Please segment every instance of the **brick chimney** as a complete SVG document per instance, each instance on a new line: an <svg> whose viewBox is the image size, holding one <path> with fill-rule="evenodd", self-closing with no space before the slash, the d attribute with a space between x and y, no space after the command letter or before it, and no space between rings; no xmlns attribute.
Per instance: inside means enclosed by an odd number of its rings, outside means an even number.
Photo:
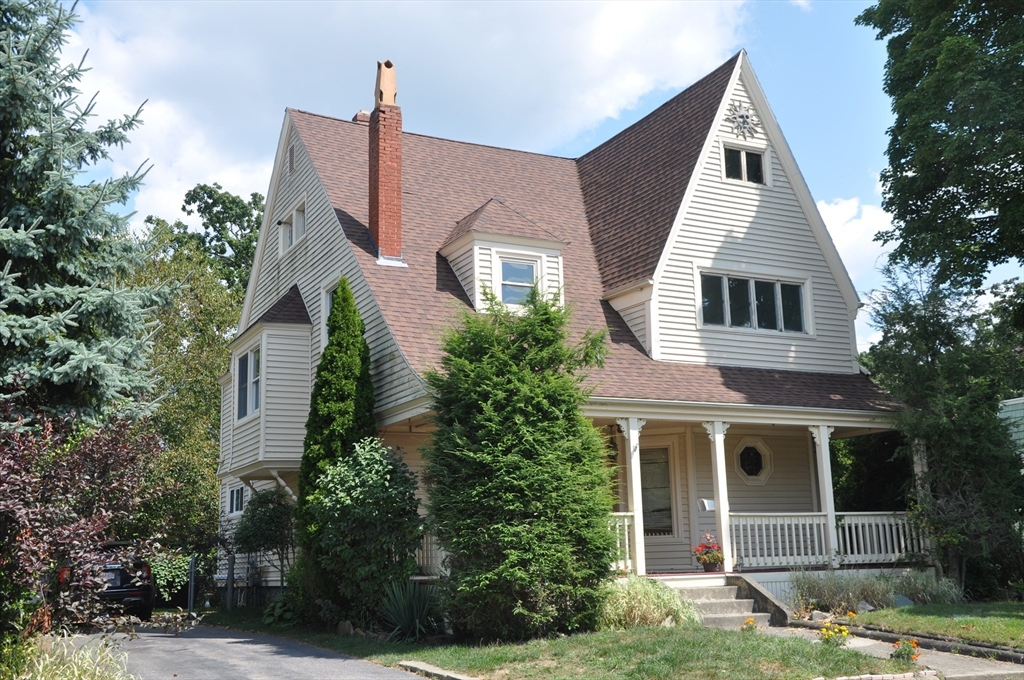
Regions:
<svg viewBox="0 0 1024 680"><path fill-rule="evenodd" d="M375 107L369 118L369 226L372 240L378 254L378 264L402 266L402 188L401 184L402 164L402 125L401 110L396 104L397 88L394 64L390 60L378 63L375 94Z"/></svg>

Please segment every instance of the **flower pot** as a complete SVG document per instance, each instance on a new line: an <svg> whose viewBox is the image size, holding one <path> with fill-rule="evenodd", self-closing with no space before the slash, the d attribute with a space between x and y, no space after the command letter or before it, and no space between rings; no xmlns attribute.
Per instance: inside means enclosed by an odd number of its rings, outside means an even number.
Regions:
<svg viewBox="0 0 1024 680"><path fill-rule="evenodd" d="M704 563L703 566L705 572L719 572L723 571L723 563Z"/></svg>

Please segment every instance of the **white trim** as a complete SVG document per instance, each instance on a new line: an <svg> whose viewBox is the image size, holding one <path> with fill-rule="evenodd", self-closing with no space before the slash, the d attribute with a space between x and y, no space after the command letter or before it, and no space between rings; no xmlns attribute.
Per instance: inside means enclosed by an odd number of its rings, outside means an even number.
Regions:
<svg viewBox="0 0 1024 680"><path fill-rule="evenodd" d="M471 230L456 240L446 245L438 251L443 256L447 258L460 251L467 245L471 243L477 246L483 246L499 248L518 247L548 253L559 253L567 243L562 241L493 233Z"/></svg>
<svg viewBox="0 0 1024 680"><path fill-rule="evenodd" d="M329 310L327 304L328 301L335 291L342 277L338 274L326 284L322 286L320 298L320 343L319 350L321 357L329 339L327 323L328 323Z"/></svg>
<svg viewBox="0 0 1024 680"><path fill-rule="evenodd" d="M299 198L294 201L290 209L284 211L283 215L277 219L275 223L278 227L279 257L283 257L293 252L295 247L304 240L308 230L306 193L304 191ZM285 235L287 231L294 228L300 214L302 223L301 232L297 235L292 231L292 244L286 244Z"/></svg>
<svg viewBox="0 0 1024 680"><path fill-rule="evenodd" d="M716 139L720 160L720 179L725 184L746 187L751 187L762 190L773 190L772 156L771 147L767 140L761 142L739 139ZM762 157L762 173L763 183L758 183L746 179L746 155L741 155L741 166L744 179L728 178L726 174L725 152L727 148L748 152L759 153Z"/></svg>
<svg viewBox="0 0 1024 680"><path fill-rule="evenodd" d="M261 333L257 341L247 345L242 350L232 353L232 372L233 376L232 385L233 422L235 427L239 426L259 416L263 410L265 391L265 367L266 361L264 347L265 333ZM243 356L247 357L246 396L246 414L239 417L238 401L240 378L238 374L238 363ZM252 368L254 364L252 360L253 352L259 352L259 371L257 388L258 392L257 397L258 405L253 409L253 394L252 390L253 376ZM263 438L261 433L261 448Z"/></svg>
<svg viewBox="0 0 1024 680"><path fill-rule="evenodd" d="M698 331L712 333L724 332L729 333L786 334L816 339L815 326L813 319L813 276L775 268L760 268L749 270L745 268L731 268L721 262L705 265L697 261L692 261L695 294L693 298ZM702 274L723 277L723 293L725 320L725 325L705 324L703 317ZM752 325L748 327L729 325L730 308L728 294L727 278L746 279L750 281L749 287ZM782 322L778 329L767 329L756 327L756 297L753 287L755 281L774 283L777 315L777 321ZM779 284L798 285L801 289L802 331L784 331L784 321L782 317L781 288Z"/></svg>
<svg viewBox="0 0 1024 680"><path fill-rule="evenodd" d="M245 501L245 484L240 483L236 485L227 485L228 500L227 517L237 517L241 515L244 509ZM235 492L240 492L241 499L241 506L236 511L234 501L234 496Z"/></svg>
<svg viewBox="0 0 1024 680"><path fill-rule="evenodd" d="M744 436L734 448L733 453L734 470L743 482L750 486L764 486L772 474L774 469L772 449L758 436ZM756 476L749 476L742 468L740 462L740 453L749 446L758 450L762 457L763 468L760 474Z"/></svg>
<svg viewBox="0 0 1024 680"><path fill-rule="evenodd" d="M652 449L666 449L668 453L670 497L670 514L672 525L671 533L667 535L644 535L647 542L674 544L681 539L681 509L680 504L681 486L678 478L680 474L678 461L679 453L678 435L652 435L648 437L641 437L640 451ZM642 487L642 473L641 475L641 489ZM647 528L645 524L645 533Z"/></svg>

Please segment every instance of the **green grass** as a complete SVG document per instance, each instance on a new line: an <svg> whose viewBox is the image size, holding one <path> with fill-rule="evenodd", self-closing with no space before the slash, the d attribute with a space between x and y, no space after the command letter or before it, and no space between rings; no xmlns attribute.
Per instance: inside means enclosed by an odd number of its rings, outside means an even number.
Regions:
<svg viewBox="0 0 1024 680"><path fill-rule="evenodd" d="M384 643L297 628L283 629L263 625L256 613L240 610L230 613L219 612L206 616L204 623L284 636L388 666L410 659L424 661L451 670L491 680L511 678L588 679L759 680L805 679L871 673L894 673L909 670L911 666L792 638L779 638L762 634L715 630L693 627L661 628L637 628L624 631L609 631L513 644L478 646L448 644L435 646L400 643Z"/></svg>
<svg viewBox="0 0 1024 680"><path fill-rule="evenodd" d="M1019 648L1024 648L1024 603L1014 602L996 602L947 605L922 605L893 609L883 609L858 615L854 623L881 626L899 633L924 633L958 638L969 642L973 641Z"/></svg>

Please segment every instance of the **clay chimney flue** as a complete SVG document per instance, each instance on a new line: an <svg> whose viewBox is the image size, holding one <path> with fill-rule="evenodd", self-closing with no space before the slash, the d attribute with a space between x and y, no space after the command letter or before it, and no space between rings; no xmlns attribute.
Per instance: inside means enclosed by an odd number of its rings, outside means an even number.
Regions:
<svg viewBox="0 0 1024 680"><path fill-rule="evenodd" d="M397 87L394 64L389 60L377 63L377 72L374 109L369 118L369 224L372 240L378 256L378 264L402 265L402 189L401 185L402 165L402 124L401 109L396 105Z"/></svg>

